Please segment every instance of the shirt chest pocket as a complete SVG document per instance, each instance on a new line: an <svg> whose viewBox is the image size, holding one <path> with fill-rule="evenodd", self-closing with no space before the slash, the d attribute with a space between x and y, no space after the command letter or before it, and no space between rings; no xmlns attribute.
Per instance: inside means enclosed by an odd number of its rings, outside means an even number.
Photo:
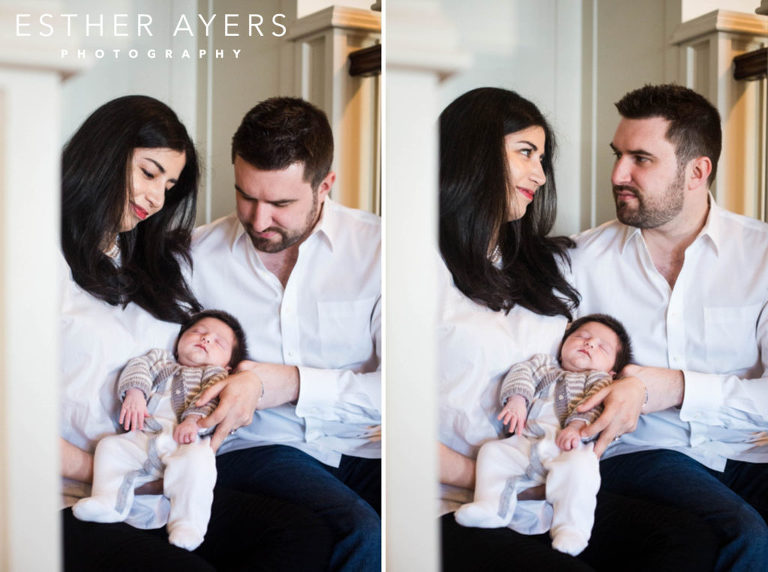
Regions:
<svg viewBox="0 0 768 572"><path fill-rule="evenodd" d="M329 368L346 368L361 364L369 360L375 352L371 322L377 298L374 297L349 301L318 302L318 312L321 354L324 361Z"/></svg>
<svg viewBox="0 0 768 572"><path fill-rule="evenodd" d="M734 307L710 307L704 308L705 327L705 338L707 361L713 372L725 373L730 372L745 371L753 367L758 359L758 346L756 336L757 322L761 307L760 303L746 306Z"/></svg>

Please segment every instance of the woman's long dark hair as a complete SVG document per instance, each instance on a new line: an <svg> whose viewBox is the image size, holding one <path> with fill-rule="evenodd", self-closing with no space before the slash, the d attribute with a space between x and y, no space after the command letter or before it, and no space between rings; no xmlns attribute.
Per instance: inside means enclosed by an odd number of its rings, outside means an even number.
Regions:
<svg viewBox="0 0 768 572"><path fill-rule="evenodd" d="M439 242L442 256L457 286L465 295L495 311L508 311L517 304L543 315L563 315L571 319L571 310L579 303L579 294L563 277L558 258L570 263L566 250L574 244L566 237L547 237L553 226L556 214L556 188L552 164L555 145L552 129L534 104L511 91L495 88L479 88L466 93L451 103L440 115L440 207ZM546 184L538 189L524 216L518 220L507 222L510 176L505 149L505 136L532 126L539 126L544 130L546 138L543 162ZM498 246L503 264L498 268L488 256Z"/></svg>
<svg viewBox="0 0 768 572"><path fill-rule="evenodd" d="M106 103L89 116L64 147L62 161L62 248L75 280L87 292L113 305L135 302L161 320L182 322L190 312L201 309L182 274L181 263L191 264L189 249L195 216L199 167L195 148L185 128L171 109L162 102L147 96L125 96ZM131 186L131 159L135 148L168 148L186 153L186 162L176 184L166 194L163 208L130 231L117 234L121 255L119 268L103 251L106 242L119 231Z"/></svg>

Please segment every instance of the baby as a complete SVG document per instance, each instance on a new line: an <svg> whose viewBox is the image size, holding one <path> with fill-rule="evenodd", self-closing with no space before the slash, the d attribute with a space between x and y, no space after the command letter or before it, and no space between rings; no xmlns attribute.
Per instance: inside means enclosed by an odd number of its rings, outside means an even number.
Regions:
<svg viewBox="0 0 768 572"><path fill-rule="evenodd" d="M600 416L601 406L582 413L575 411L579 404L611 382L614 374L631 361L630 339L624 327L609 315L593 314L574 321L565 332L557 361L549 354L538 354L529 360L514 365L503 380L500 391L501 412L498 417L514 435L506 439L484 443L478 454L474 502L462 506L454 515L458 523L465 526L492 528L509 526L521 533L543 532L549 528L553 548L576 556L587 546L594 520L594 510L600 482L598 459L593 452L593 444L581 443L580 430ZM546 484L546 501L551 507L551 522L525 502L517 503L517 493L540 484Z"/></svg>
<svg viewBox="0 0 768 572"><path fill-rule="evenodd" d="M222 311L208 310L193 315L182 325L176 341L174 356L162 349L152 349L147 354L129 360L118 379L118 393L123 402L118 422L130 432L103 438L96 447L92 496L81 500L73 506L73 514L81 520L97 522L121 522L128 516L134 499L134 487L163 477L164 494L170 499L170 514L167 527L170 543L192 551L202 543L208 524L216 476L215 457L208 438L199 438L198 421L215 409L215 401L199 408L194 403L204 389L222 379L246 356L246 340L241 326L234 317Z"/></svg>

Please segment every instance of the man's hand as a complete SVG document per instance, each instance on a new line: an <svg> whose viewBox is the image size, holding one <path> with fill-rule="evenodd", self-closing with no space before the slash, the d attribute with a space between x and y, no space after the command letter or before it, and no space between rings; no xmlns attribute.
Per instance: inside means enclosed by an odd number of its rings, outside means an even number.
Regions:
<svg viewBox="0 0 768 572"><path fill-rule="evenodd" d="M635 431L645 398L645 383L636 377L627 377L616 381L602 389L578 406L576 410L583 413L602 403L605 407L602 413L596 420L581 431L581 437L587 439L591 438L600 433L594 447L595 452L599 458L611 442L622 434Z"/></svg>
<svg viewBox="0 0 768 572"><path fill-rule="evenodd" d="M285 365L254 362L246 360L240 363L235 373L211 386L203 392L196 404L201 406L218 396L220 400L218 406L212 414L200 421L199 425L202 429L218 425L211 439L211 445L215 452L226 437L237 428L250 424L256 409L265 409L296 401L299 393L299 372L297 367Z"/></svg>
<svg viewBox="0 0 768 572"><path fill-rule="evenodd" d="M118 423L123 426L125 430L143 430L144 419L149 416L146 401L144 394L141 390L134 388L126 390L126 395L122 405Z"/></svg>
<svg viewBox="0 0 768 572"><path fill-rule="evenodd" d="M217 425L216 429L211 439L211 446L215 452L227 436L236 429L251 423L254 412L258 406L262 391L262 380L252 371L243 371L231 375L206 389L197 400L196 406L202 406L218 396L219 404L213 412L199 422L199 428L209 428Z"/></svg>
<svg viewBox="0 0 768 572"><path fill-rule="evenodd" d="M180 423L176 426L173 433L173 437L176 442L180 444L188 444L194 442L197 437L199 428L198 423L202 416L198 415L190 414Z"/></svg>
<svg viewBox="0 0 768 572"><path fill-rule="evenodd" d="M569 451L577 447L581 440L581 429L583 429L586 424L583 420L574 420L559 432L556 438L556 445L563 451Z"/></svg>
<svg viewBox="0 0 768 572"><path fill-rule="evenodd" d="M527 415L526 399L520 395L512 395L507 401L497 418L503 422L503 424L508 426L509 433L514 434L514 433L521 434L525 426Z"/></svg>

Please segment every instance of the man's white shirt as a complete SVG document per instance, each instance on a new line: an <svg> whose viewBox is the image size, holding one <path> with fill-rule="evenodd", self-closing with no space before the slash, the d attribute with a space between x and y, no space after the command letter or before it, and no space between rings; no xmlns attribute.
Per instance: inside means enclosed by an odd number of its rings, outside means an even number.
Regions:
<svg viewBox="0 0 768 572"><path fill-rule="evenodd" d="M225 310L240 320L248 337L249 359L260 362L293 365L299 368L300 386L298 402L256 412L251 425L241 428L221 446L220 453L257 445L284 444L298 448L327 464L337 467L342 454L371 458L380 458L381 390L381 237L379 216L341 206L327 199L321 217L310 236L300 244L298 258L285 288L264 265L235 213L196 230L193 239L193 291L204 307Z"/></svg>
<svg viewBox="0 0 768 572"><path fill-rule="evenodd" d="M686 381L682 407L640 416L636 432L627 434L606 452L606 457L641 450L663 448L681 451L713 469L722 470L727 459L768 462L768 448L765 444L768 425L768 224L720 209L710 196L710 211L704 227L685 253L684 264L673 289L655 267L640 230L613 221L576 236L577 248L571 250L573 283L582 296L577 316L598 312L611 315L623 322L632 340L636 364L682 370Z"/></svg>

